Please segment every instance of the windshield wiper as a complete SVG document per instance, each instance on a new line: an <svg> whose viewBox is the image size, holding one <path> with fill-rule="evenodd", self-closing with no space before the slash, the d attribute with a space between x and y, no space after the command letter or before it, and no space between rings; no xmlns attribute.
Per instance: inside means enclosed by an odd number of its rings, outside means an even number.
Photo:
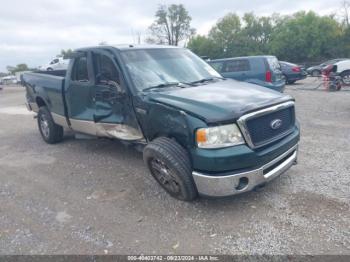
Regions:
<svg viewBox="0 0 350 262"><path fill-rule="evenodd" d="M200 83L210 82L216 80L216 79L220 79L224 80L226 78L218 77L208 77L210 78L205 78L195 81L187 83L186 84L192 85Z"/></svg>
<svg viewBox="0 0 350 262"><path fill-rule="evenodd" d="M172 86L177 86L181 84L182 83L176 82L166 82L168 83L164 83L149 87L142 89L142 91L146 91L159 88L164 88Z"/></svg>

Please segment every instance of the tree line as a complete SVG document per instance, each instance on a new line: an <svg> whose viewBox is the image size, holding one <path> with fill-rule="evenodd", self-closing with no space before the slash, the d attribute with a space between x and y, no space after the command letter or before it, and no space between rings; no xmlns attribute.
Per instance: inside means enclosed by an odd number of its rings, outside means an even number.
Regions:
<svg viewBox="0 0 350 262"><path fill-rule="evenodd" d="M300 62L320 61L331 58L342 57L350 57L350 27L347 25L336 20L334 16L321 16L312 11L308 12L301 11L289 16L283 16L276 14L269 16L257 16L252 13L247 13L241 18L237 15L233 13L228 14L217 22L212 28L207 36L198 35L191 38L187 47L200 56L207 56L212 59L218 58L257 55L275 55L281 60L302 63Z"/></svg>
<svg viewBox="0 0 350 262"><path fill-rule="evenodd" d="M188 40L187 47L200 56L206 56L212 59L231 57L255 55L276 55L279 59L298 63L324 60L337 57L350 57L350 32L349 17L350 3L345 0L341 3L340 17L334 14L321 16L314 12L301 11L290 15L273 14L269 16L258 16L253 13L246 13L241 17L234 13L229 13L217 21L207 35L195 35L195 29L190 26L191 17L183 5L160 6L155 15L155 20L149 29L150 35L145 42L172 45L178 45L183 41Z"/></svg>

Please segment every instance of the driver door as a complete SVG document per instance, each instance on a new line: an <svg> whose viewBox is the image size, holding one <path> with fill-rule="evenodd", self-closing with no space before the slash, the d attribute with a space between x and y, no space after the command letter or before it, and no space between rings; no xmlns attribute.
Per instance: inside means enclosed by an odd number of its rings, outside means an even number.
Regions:
<svg viewBox="0 0 350 262"><path fill-rule="evenodd" d="M94 71L95 90L93 99L95 108L93 117L96 127L97 136L103 136L125 140L139 140L144 138L140 129L134 113L133 108L122 77L114 56L110 53L106 51L101 50L92 52L93 69Z"/></svg>

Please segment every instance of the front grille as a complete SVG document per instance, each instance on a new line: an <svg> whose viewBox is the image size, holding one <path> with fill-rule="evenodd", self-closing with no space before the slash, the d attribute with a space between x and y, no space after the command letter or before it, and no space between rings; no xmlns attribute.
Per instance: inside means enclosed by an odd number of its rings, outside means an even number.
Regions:
<svg viewBox="0 0 350 262"><path fill-rule="evenodd" d="M259 147L275 140L282 137L287 134L291 131L295 124L295 118L294 105L289 107L285 108L262 115L255 118L247 119L245 125L246 123L247 130L250 136L251 140L255 147ZM277 119L283 121L280 127L276 129L271 128L271 123Z"/></svg>

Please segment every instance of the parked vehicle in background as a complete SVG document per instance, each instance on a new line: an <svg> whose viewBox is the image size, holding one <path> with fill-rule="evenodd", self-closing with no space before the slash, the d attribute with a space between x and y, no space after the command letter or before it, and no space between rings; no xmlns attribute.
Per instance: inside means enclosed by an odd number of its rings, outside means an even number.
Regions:
<svg viewBox="0 0 350 262"><path fill-rule="evenodd" d="M61 56L60 58L56 58L54 59L49 63L45 65L39 67L40 70L48 71L59 70L66 70L68 66L69 62L69 59L63 59Z"/></svg>
<svg viewBox="0 0 350 262"><path fill-rule="evenodd" d="M273 179L286 171L296 162L299 137L299 126L295 116L294 99L290 96L255 85L223 78L210 66L187 49L167 46L138 46L130 45L114 47L110 46L76 49L65 76L63 71L55 71L36 73L25 73L21 79L26 88L27 107L37 113L38 128L44 141L51 144L63 141L63 127L69 128L76 132L117 139L144 147L143 152L144 162L157 182L172 196L181 200L192 200L199 194L211 196L228 196L252 190L257 186Z"/></svg>
<svg viewBox="0 0 350 262"><path fill-rule="evenodd" d="M285 82L281 69L279 62L275 56L249 56L245 57L241 57L220 59L208 61L211 66L223 76L226 78L231 78L236 80L243 81L255 84L269 88L280 92L284 92Z"/></svg>
<svg viewBox="0 0 350 262"><path fill-rule="evenodd" d="M299 80L305 79L307 76L307 72L300 66L289 62L283 61L279 61L279 62L281 66L282 72L285 78L286 83L291 84L292 84Z"/></svg>
<svg viewBox="0 0 350 262"><path fill-rule="evenodd" d="M320 76L322 74L322 70L327 66L338 62L341 61L349 59L347 58L337 58L339 59L334 59L326 61L319 65L313 66L306 69L307 73L312 76L315 77Z"/></svg>
<svg viewBox="0 0 350 262"><path fill-rule="evenodd" d="M1 78L1 83L5 85L8 84L17 84L17 79L15 75L9 75Z"/></svg>
<svg viewBox="0 0 350 262"><path fill-rule="evenodd" d="M323 85L326 90L331 91L337 91L341 90L342 84L342 79L338 74L336 71L337 70L337 66L332 64L327 66L322 70Z"/></svg>
<svg viewBox="0 0 350 262"><path fill-rule="evenodd" d="M334 63L334 72L340 76L344 85L350 85L350 59L346 60L340 61L336 63Z"/></svg>

